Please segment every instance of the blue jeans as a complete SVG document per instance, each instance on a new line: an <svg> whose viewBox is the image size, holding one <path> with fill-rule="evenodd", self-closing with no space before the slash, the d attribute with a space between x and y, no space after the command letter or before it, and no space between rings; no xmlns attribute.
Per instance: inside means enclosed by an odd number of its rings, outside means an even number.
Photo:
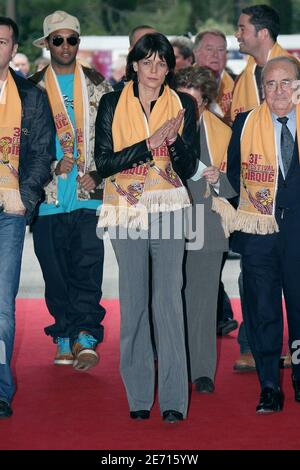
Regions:
<svg viewBox="0 0 300 470"><path fill-rule="evenodd" d="M13 350L15 330L15 299L18 291L20 275L21 262L25 232L26 224L25 216L8 214L2 211L0 214L0 400L10 403L15 390L15 387L10 366Z"/></svg>

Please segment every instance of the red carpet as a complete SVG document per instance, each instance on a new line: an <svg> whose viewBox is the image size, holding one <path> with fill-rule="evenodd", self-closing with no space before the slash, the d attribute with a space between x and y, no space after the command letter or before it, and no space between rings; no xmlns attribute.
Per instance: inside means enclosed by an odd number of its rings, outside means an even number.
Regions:
<svg viewBox="0 0 300 470"><path fill-rule="evenodd" d="M283 387L285 394L285 407L282 413L269 416L256 416L255 411L259 390L255 373L241 374L233 373L232 366L239 352L235 333L218 342L219 358L215 393L211 395L192 394L188 420L172 426L162 422L156 402L153 408L150 421L136 422L129 419L125 394L118 370L119 354L119 306L117 301L106 301L105 340L99 349L101 356L100 364L89 373L80 373L68 367L60 367L52 365L55 347L43 332L43 327L51 321L42 300L23 299L17 302L17 328L14 366L18 381L18 389L13 403L14 415L11 419L0 421L0 449L199 449L300 449L300 404L294 403L290 378L290 370L284 371ZM237 319L240 315L238 301L233 301Z"/></svg>

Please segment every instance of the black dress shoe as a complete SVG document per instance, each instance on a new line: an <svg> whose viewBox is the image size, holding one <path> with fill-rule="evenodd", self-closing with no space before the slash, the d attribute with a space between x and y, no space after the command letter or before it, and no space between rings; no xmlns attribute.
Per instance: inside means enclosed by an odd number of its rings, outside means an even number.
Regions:
<svg viewBox="0 0 300 470"><path fill-rule="evenodd" d="M232 319L228 319L218 322L217 327L217 335L220 336L224 336L228 334L238 328L238 323L236 320Z"/></svg>
<svg viewBox="0 0 300 470"><path fill-rule="evenodd" d="M183 415L182 413L175 410L167 410L163 412L163 421L171 423L174 423L178 421L182 421L183 419Z"/></svg>
<svg viewBox="0 0 300 470"><path fill-rule="evenodd" d="M142 420L149 419L150 417L150 411L148 410L139 410L137 411L131 411L130 413L130 417L133 419L138 420Z"/></svg>
<svg viewBox="0 0 300 470"><path fill-rule="evenodd" d="M281 390L275 390L269 387L266 387L262 389L259 403L255 411L260 414L265 414L269 413L278 412L282 410L283 406L283 396Z"/></svg>
<svg viewBox="0 0 300 470"><path fill-rule="evenodd" d="M215 388L213 381L208 377L199 377L199 378L195 380L195 388L197 392L202 393L213 393Z"/></svg>
<svg viewBox="0 0 300 470"><path fill-rule="evenodd" d="M294 379L294 377L292 377L292 382L294 390L294 393L295 401L300 402L300 380L298 379Z"/></svg>
<svg viewBox="0 0 300 470"><path fill-rule="evenodd" d="M10 417L13 413L12 409L9 404L1 400L0 401L0 419L2 419Z"/></svg>

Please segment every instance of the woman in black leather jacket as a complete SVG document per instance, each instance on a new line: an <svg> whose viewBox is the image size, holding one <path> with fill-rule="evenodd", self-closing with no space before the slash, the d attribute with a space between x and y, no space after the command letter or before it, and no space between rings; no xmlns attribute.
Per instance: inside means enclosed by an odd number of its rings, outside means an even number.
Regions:
<svg viewBox="0 0 300 470"><path fill-rule="evenodd" d="M154 398L155 372L149 320L149 257L152 263L152 307L156 346L158 354L158 394L160 408L164 421L171 422L182 420L186 416L188 401L188 383L181 293L182 283L182 265L185 240L180 226L184 208L190 205L188 193L182 181L190 177L195 172L196 156L193 150L196 137L196 115L193 99L186 95L174 92L169 86L175 64L174 50L163 34L153 33L142 37L128 55L127 68L127 83L123 90L106 94L101 99L96 122L95 159L99 175L106 178L103 204L99 221L99 226L108 227L113 247L118 261L121 316L121 358L120 369L125 386L130 409L130 416L134 419L148 419Z"/></svg>

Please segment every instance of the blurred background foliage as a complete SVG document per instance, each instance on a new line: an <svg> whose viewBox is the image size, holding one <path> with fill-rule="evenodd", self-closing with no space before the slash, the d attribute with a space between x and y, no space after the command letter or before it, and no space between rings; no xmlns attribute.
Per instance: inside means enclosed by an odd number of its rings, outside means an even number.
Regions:
<svg viewBox="0 0 300 470"><path fill-rule="evenodd" d="M228 0L94 0L39 0L0 0L0 15L14 16L20 28L21 39L19 50L28 55L30 60L34 60L41 52L31 45L32 41L43 34L43 21L46 16L56 10L62 9L78 17L81 24L82 35L127 35L132 28L140 24L149 24L165 34L172 35L180 35L187 32L195 34L200 30L209 27L216 27L222 30L227 34L234 34L235 26L241 9L252 4L260 3L260 1ZM300 0L266 0L261 2L268 4L277 9L281 17L281 34L297 33L300 31Z"/></svg>

